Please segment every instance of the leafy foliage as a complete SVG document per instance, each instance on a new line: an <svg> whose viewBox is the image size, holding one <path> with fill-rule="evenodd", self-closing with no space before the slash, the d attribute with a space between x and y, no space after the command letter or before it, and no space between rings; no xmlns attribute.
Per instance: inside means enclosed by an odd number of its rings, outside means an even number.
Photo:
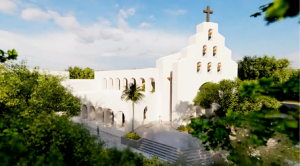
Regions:
<svg viewBox="0 0 300 166"><path fill-rule="evenodd" d="M137 134L135 132L131 132L126 134L125 133L124 137L127 138L135 140L139 140L141 137Z"/></svg>
<svg viewBox="0 0 300 166"><path fill-rule="evenodd" d="M264 77L268 78L272 77L275 82L275 83L280 82L280 83L284 82L288 80L290 76L294 75L298 72L296 70L289 67L290 65L290 61L286 59L280 59L276 60L274 56L273 57L269 57L265 55L265 56L261 57L253 56L254 57L247 56L243 57L243 60L239 61L238 64L238 78L243 81L246 80L256 80L260 79Z"/></svg>
<svg viewBox="0 0 300 166"><path fill-rule="evenodd" d="M180 125L177 129L177 131L183 132L187 132L190 133L194 130L190 127L190 124L186 124L188 125Z"/></svg>
<svg viewBox="0 0 300 166"><path fill-rule="evenodd" d="M10 50L6 51L8 52L6 53L2 50L0 48L0 63L3 63L7 61L8 60L16 60L18 55L18 54L15 49ZM8 55L6 58L5 55L6 54Z"/></svg>
<svg viewBox="0 0 300 166"><path fill-rule="evenodd" d="M150 159L147 159L147 157L144 161L144 165L142 166L162 166L171 165L168 163L166 163L159 160L158 157L155 156Z"/></svg>
<svg viewBox="0 0 300 166"><path fill-rule="evenodd" d="M257 12L251 15L250 17L255 17L259 16L264 12L266 12L265 19L267 21L267 25L269 25L271 23L282 20L285 18L290 17L294 17L298 15L300 10L299 7L299 1L291 0L273 0L275 1L264 5L259 8L261 11L262 12Z"/></svg>
<svg viewBox="0 0 300 166"><path fill-rule="evenodd" d="M132 102L133 113L132 126L132 133L134 130L134 103L137 103L142 100L145 96L142 92L143 92L143 91L142 87L137 87L136 84L130 84L129 88L125 87L125 89L122 93L121 98L121 100L130 101Z"/></svg>
<svg viewBox="0 0 300 166"><path fill-rule="evenodd" d="M279 102L274 97L284 94L287 96L298 96L300 92L299 74L282 83L274 83L273 78L268 79L264 78L257 81L238 81L223 80L216 84L205 84L197 95L194 101L194 105L199 105L208 108L213 103L217 103L219 107L213 116L206 117L205 115L197 118L191 118L191 123L190 125L193 130L192 135L200 139L207 149L216 150L228 150L230 154L227 159L233 164L240 165L276 165L280 164L287 165L285 158L295 161L294 153L296 153L295 144L299 143L300 137L299 119L300 109L296 110L285 107L281 107ZM276 149L276 153L270 153L267 144L271 138L277 138ZM262 156L256 153L264 153Z"/></svg>
<svg viewBox="0 0 300 166"><path fill-rule="evenodd" d="M217 110L215 110L216 117L225 117L228 110L234 110L240 112L247 112L256 110L256 111L260 110L264 106L268 106L272 108L277 108L281 105L277 100L269 97L260 98L258 99L254 99L243 97L239 91L239 87L243 82L238 79L234 80L222 80L218 83L211 83L209 82L204 84L200 89L201 89L197 94L194 100L194 106L198 105L206 109L210 109L212 106L212 104L217 104L218 106ZM256 81L243 81L255 84Z"/></svg>
<svg viewBox="0 0 300 166"><path fill-rule="evenodd" d="M70 90L60 84L64 79L58 76L53 76L46 73L42 74L35 70L31 72L27 69L26 62L22 60L21 64L12 64L11 69L7 69L4 64L0 66L0 74L1 72L0 81L0 116L4 116L8 117L14 115L16 115L24 118L28 118L33 115L44 111L48 113L61 111L65 112L69 115L77 115L81 107L79 98L73 96Z"/></svg>
<svg viewBox="0 0 300 166"><path fill-rule="evenodd" d="M70 77L70 79L94 79L94 71L90 68L86 67L88 68L83 69L79 67L75 66L73 69L73 67L69 67L66 71L69 71Z"/></svg>

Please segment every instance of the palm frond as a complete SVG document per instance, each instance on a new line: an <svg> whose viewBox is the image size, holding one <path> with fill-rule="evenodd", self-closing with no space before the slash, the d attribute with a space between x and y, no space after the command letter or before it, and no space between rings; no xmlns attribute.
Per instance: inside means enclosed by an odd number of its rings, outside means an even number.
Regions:
<svg viewBox="0 0 300 166"><path fill-rule="evenodd" d="M129 88L126 87L125 90L124 89L121 96L121 100L130 101L128 100L135 102L133 103L137 103L142 100L145 96L142 92L143 92L143 91L142 87L137 87L136 84L130 84Z"/></svg>

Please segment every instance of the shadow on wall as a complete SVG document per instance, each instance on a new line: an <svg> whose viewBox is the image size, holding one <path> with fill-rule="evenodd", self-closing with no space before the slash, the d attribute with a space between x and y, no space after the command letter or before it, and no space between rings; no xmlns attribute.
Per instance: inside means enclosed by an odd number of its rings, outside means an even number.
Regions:
<svg viewBox="0 0 300 166"><path fill-rule="evenodd" d="M181 125L185 125L191 121L189 120L191 117L195 117L195 114L196 112L194 108L193 104L187 101L180 101L180 102L176 104L176 106L174 110L172 110L172 126L175 128L179 127Z"/></svg>
<svg viewBox="0 0 300 166"><path fill-rule="evenodd" d="M213 114L213 109L214 111L217 107L217 105L213 104L211 109L206 109L202 108L199 106L194 106L193 103L191 103L187 101L180 101L172 112L172 127L176 128L175 129L181 125L185 125L189 123L190 123L190 118L195 117L197 117L205 114L206 115L208 116Z"/></svg>

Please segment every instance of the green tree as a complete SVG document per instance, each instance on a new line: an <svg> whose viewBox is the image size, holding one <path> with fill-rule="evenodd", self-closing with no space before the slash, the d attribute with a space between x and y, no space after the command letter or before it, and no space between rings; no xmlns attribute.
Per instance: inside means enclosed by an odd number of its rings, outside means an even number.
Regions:
<svg viewBox="0 0 300 166"><path fill-rule="evenodd" d="M65 112L69 115L78 115L79 111L81 107L80 99L72 95L71 90L61 85L61 83L65 78L58 76L54 76L46 73L39 73L36 69L32 72L28 70L26 65L26 61L23 61L19 64L10 64L11 68L7 69L4 64L0 66L0 97L0 116L10 116L15 115L19 116L23 118L28 118L43 111L48 113L55 112Z"/></svg>
<svg viewBox="0 0 300 166"><path fill-rule="evenodd" d="M217 104L218 107L214 114L218 117L224 117L228 110L232 110L242 112L256 111L260 110L264 106L268 106L272 108L277 108L281 105L276 99L270 98L253 99L242 97L239 91L239 87L243 82L238 79L233 80L222 80L218 83L211 83L209 82L203 85L193 101L195 106L199 105L203 108L207 109L211 109L212 104ZM255 81L243 81L246 82L257 82Z"/></svg>
<svg viewBox="0 0 300 166"><path fill-rule="evenodd" d="M86 67L88 68L83 69L79 67L75 66L76 67L70 67L65 71L69 71L70 77L70 79L94 79L94 71L90 68Z"/></svg>
<svg viewBox="0 0 300 166"><path fill-rule="evenodd" d="M267 21L267 25L269 25L271 23L282 20L289 17L294 17L298 15L300 10L299 7L299 1L295 0L273 0L275 1L264 5L259 8L261 11L262 12L257 12L251 15L250 17L256 17L262 15L263 12L266 12L265 18L263 18Z"/></svg>
<svg viewBox="0 0 300 166"><path fill-rule="evenodd" d="M6 53L2 50L0 48L0 63L3 63L7 61L8 60L16 60L18 55L18 54L15 49L10 50L6 51L8 52ZM8 55L6 58L5 55L6 54Z"/></svg>
<svg viewBox="0 0 300 166"><path fill-rule="evenodd" d="M136 84L132 84L134 83L130 84L129 88L125 87L125 89L122 93L121 98L121 100L130 101L132 102L133 113L132 124L132 132L134 132L134 104L137 103L142 100L145 96L142 92L143 92L143 89L141 87L137 87Z"/></svg>
<svg viewBox="0 0 300 166"><path fill-rule="evenodd" d="M288 78L296 72L296 70L290 67L290 61L287 59L275 59L275 57L269 57L265 55L265 56L261 57L253 56L254 57L247 56L243 57L243 59L238 62L238 78L242 80L257 80L262 78L265 77L267 78L272 77L275 82L283 82L288 80Z"/></svg>

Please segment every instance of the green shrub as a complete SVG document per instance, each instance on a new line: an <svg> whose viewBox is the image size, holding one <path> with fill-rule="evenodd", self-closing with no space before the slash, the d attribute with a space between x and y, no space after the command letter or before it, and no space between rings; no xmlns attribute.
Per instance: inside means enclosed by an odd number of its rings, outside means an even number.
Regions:
<svg viewBox="0 0 300 166"><path fill-rule="evenodd" d="M159 158L155 156L150 159L145 158L143 164L143 166L165 166L170 165L170 163L161 161L158 159Z"/></svg>
<svg viewBox="0 0 300 166"><path fill-rule="evenodd" d="M130 132L132 133L128 133L123 136L126 138L127 138L135 140L139 140L141 137L134 132Z"/></svg>
<svg viewBox="0 0 300 166"><path fill-rule="evenodd" d="M177 131L184 132L189 132L189 133L193 131L193 130L190 126L189 124L185 125L187 126L181 125L177 128Z"/></svg>
<svg viewBox="0 0 300 166"><path fill-rule="evenodd" d="M183 125L181 125L176 129L181 132L185 131L185 126Z"/></svg>

